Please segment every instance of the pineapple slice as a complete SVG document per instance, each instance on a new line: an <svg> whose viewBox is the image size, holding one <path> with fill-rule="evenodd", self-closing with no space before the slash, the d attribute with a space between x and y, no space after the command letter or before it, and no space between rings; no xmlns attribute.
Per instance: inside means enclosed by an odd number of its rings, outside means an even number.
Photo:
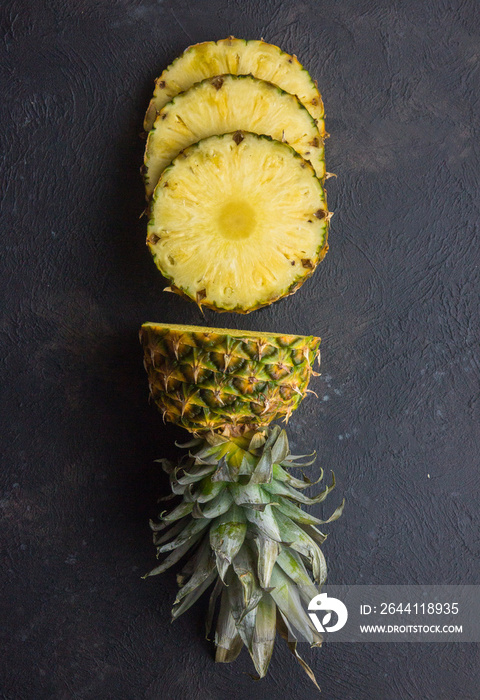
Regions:
<svg viewBox="0 0 480 700"><path fill-rule="evenodd" d="M147 197L151 196L162 172L180 151L206 137L235 131L240 129L268 135L277 140L287 142L303 157L311 162L319 178L324 179L325 167L323 141L316 126L315 121L296 97L267 82L248 76L224 75L202 81L175 98L162 109L147 139L143 172Z"/></svg>
<svg viewBox="0 0 480 700"><path fill-rule="evenodd" d="M150 206L147 243L158 267L164 276L172 282L171 289L202 305L218 310L248 313L296 291L312 273L327 251L328 212L324 190L311 165L288 145L264 136L239 131L232 134L210 137L183 151L163 173Z"/></svg>
<svg viewBox="0 0 480 700"><path fill-rule="evenodd" d="M298 96L317 123L321 135L325 136L324 121L324 110L322 100L316 84L295 57L284 52L278 47L260 40L247 41L231 37L217 42L206 42L190 46L164 71L156 81L154 93L146 114L144 124L145 131L150 131L158 114L169 101L179 93L188 89L195 83L207 78L226 73L238 75L251 75L275 84L285 91Z"/></svg>

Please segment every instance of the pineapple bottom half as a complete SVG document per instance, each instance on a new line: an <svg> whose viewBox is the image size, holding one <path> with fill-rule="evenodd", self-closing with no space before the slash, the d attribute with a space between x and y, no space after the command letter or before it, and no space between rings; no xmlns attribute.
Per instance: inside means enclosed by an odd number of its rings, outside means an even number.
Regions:
<svg viewBox="0 0 480 700"><path fill-rule="evenodd" d="M291 455L285 429L266 425L272 419L288 415L306 393L319 342L319 338L156 324L143 325L141 335L152 397L168 420L186 427L195 436L182 447L187 451L176 465L167 460L158 460L169 475L172 494L161 500L180 499L177 505L160 513L158 522L150 522L158 556L167 555L147 576L160 574L183 559L185 563L177 577L180 587L172 612L174 620L211 587L206 636L215 628L216 662L231 662L246 645L259 677L265 677L278 631L315 685L314 673L296 651L299 639L318 647L322 642L305 609L326 578L326 566L321 547L327 536L316 527L337 519L343 511L343 502L326 521L305 512L301 506L321 503L336 484L332 473L332 483L312 498L302 492L313 484L305 475L295 476L290 472L313 464L312 455ZM233 396L222 419L218 403L213 414L208 400L215 386L221 387L219 396ZM265 417L258 406L269 405L269 395L276 408ZM277 398L279 386L291 390L291 400ZM249 375L256 386L256 395L246 393ZM177 406L196 407L186 415ZM231 420L237 410L240 420Z"/></svg>

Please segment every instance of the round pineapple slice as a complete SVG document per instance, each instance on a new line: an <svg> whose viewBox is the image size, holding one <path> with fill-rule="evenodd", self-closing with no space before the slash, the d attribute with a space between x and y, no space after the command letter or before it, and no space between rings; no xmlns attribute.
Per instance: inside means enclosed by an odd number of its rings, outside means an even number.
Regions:
<svg viewBox="0 0 480 700"><path fill-rule="evenodd" d="M317 86L309 74L294 56L285 53L278 47L260 40L247 41L230 37L216 42L204 42L188 47L160 76L156 81L154 93L145 117L144 125L145 131L150 131L158 114L173 97L206 78L228 73L238 75L250 75L273 83L285 91L297 96L317 122L321 135L325 136L323 102Z"/></svg>
<svg viewBox="0 0 480 700"><path fill-rule="evenodd" d="M289 146L265 136L239 131L205 139L182 152L164 172L156 188L150 207L147 243L160 271L173 284L170 289L214 310L248 313L296 291L312 273L327 251L328 212L324 190L311 165Z"/></svg>
<svg viewBox="0 0 480 700"><path fill-rule="evenodd" d="M311 162L319 178L325 177L324 147L314 119L296 97L272 84L249 76L224 75L202 81L176 97L162 109L147 139L143 172L147 197L151 196L163 170L183 149L209 136L244 130L267 135L277 140L287 142L303 157Z"/></svg>

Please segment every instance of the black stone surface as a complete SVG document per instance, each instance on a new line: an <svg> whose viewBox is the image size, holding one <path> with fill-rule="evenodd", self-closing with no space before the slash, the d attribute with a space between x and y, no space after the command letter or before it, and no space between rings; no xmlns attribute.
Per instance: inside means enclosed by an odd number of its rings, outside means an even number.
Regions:
<svg viewBox="0 0 480 700"><path fill-rule="evenodd" d="M3 167L1 215L3 300L0 310L2 385L2 546L0 697L4 700L188 700L317 698L318 694L280 640L267 678L256 684L249 677L252 666L245 651L234 665L214 665L211 645L203 639L203 601L170 626L169 612L176 588L174 573L143 581L139 577L155 563L147 520L165 483L152 459L176 454L174 443L183 432L165 425L148 401L137 330L143 321L204 323L196 307L162 290L164 285L146 249L142 185L138 174L144 144L138 137L155 76L190 43L229 36L266 39L297 55L318 81L327 107L327 169L339 175L328 182L329 204L334 211L328 256L298 294L246 317L205 312L207 325L322 335L323 375L312 384L320 399L308 398L289 423L290 439L299 450L318 449L322 466L335 469L339 487L324 510L326 514L346 496L345 516L330 526L325 550L332 583L426 584L479 583L478 487L479 403L479 77L480 15L477 0L346 0L342 2L90 0L3 1L0 24L1 74L0 132ZM460 644L331 644L320 650L302 650L319 678L325 700L479 700L479 648Z"/></svg>

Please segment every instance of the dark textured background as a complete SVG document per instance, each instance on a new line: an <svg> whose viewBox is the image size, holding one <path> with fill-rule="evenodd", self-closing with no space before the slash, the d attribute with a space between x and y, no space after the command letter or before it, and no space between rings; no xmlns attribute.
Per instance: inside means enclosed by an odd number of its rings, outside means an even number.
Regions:
<svg viewBox="0 0 480 700"><path fill-rule="evenodd" d="M479 159L480 17L477 0L278 1L26 0L2 3L0 31L2 99L0 106L1 153L3 162L1 271L5 286L1 310L2 416L2 470L1 699L6 700L188 700L316 698L316 691L280 641L267 678L257 685L246 675L253 668L245 651L235 665L213 665L211 647L203 638L203 601L170 626L169 612L176 588L174 573L143 581L139 578L155 561L147 520L165 483L151 460L175 454L173 443L183 432L165 425L149 404L137 330L143 320L202 323L195 306L162 291L163 283L146 249L142 186L139 175L143 144L138 137L155 76L190 43L229 36L266 39L296 53L320 84L327 111L327 168L339 175L327 184L332 220L330 253L298 294L245 317L206 312L206 324L322 335L323 375L312 385L320 397L307 399L289 424L292 442L299 450L318 449L322 466L335 469L339 485L324 511L347 499L345 515L331 526L325 549L332 583L415 584L479 583L478 484ZM479 700L479 658L474 644L331 644L319 650L302 649L318 676L326 700Z"/></svg>

